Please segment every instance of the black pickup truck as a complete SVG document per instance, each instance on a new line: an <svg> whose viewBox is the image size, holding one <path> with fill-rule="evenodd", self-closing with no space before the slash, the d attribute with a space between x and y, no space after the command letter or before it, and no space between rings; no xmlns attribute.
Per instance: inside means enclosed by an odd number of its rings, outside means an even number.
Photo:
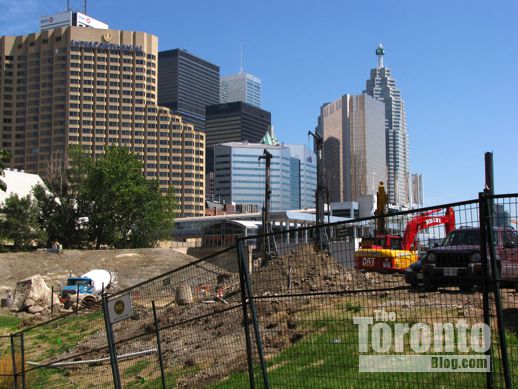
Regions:
<svg viewBox="0 0 518 389"><path fill-rule="evenodd" d="M456 286L465 291L472 291L482 283L482 260L480 252L480 229L473 227L466 227L457 229L449 233L442 244L429 250L421 257L420 261L407 270L405 274L406 281L415 286L421 279L425 289L434 290L441 286ZM494 227L494 237L497 265L501 272L502 286L518 288L518 233L511 227Z"/></svg>

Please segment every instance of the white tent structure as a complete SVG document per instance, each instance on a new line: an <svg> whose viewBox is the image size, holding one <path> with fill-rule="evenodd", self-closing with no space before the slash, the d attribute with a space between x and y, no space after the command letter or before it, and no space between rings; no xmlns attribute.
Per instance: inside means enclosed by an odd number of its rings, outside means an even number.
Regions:
<svg viewBox="0 0 518 389"><path fill-rule="evenodd" d="M15 192L20 198L24 197L30 194L34 186L38 184L45 185L39 175L35 174L26 173L22 171L14 170L8 168L4 170L4 177L0 177L7 184L7 192L0 191L0 204L4 203L5 199Z"/></svg>

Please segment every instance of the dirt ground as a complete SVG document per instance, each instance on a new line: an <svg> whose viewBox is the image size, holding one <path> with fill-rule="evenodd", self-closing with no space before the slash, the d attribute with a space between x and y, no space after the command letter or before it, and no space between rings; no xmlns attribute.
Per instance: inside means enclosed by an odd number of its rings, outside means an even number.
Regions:
<svg viewBox="0 0 518 389"><path fill-rule="evenodd" d="M59 254L40 250L32 252L14 253L0 253L0 286L13 288L18 281L39 273L45 280L48 286L59 288L66 282L66 278L71 274L76 275L81 275L93 269L103 269L116 272L118 278L117 289L123 289L173 269L195 261L195 257L183 254L170 248L154 248L150 249L102 250L65 250Z"/></svg>
<svg viewBox="0 0 518 389"><path fill-rule="evenodd" d="M358 311L363 315L372 315L375 309L398 312L398 320L407 322L464 319L477 322L482 318L482 298L479 292L470 294L460 293L456 287L433 292L407 289L401 274L365 273L342 267L328 254L317 251L311 244L296 249L267 263L256 264L252 271L251 279L263 343L267 360L316 331L315 323L319 321L338 322ZM195 372L178 379L177 388L196 388L218 381L231 373L246 368L246 358L243 331L243 315L240 307L239 276L211 266L205 273L201 273L191 286L195 291L199 282L228 287L222 300L195 299L193 304L179 305L172 294L167 295L159 312L163 352L166 365L173 365L180 369L194 367ZM50 285L54 284L71 272L78 274L93 268L102 268L118 272L119 288L124 288L195 260L195 258L169 249L151 249L145 250L89 251L68 251L61 255L39 252L27 254L0 254L0 284L13 285L16 280L37 273L39 269L46 269L45 275ZM148 349L153 342L155 330L150 309L150 298L143 294L132 302L139 318L114 325L116 339L136 339L121 344L118 349L121 354ZM507 310L518 311L518 295L512 290L502 290L507 328L518 328L517 315L509 315ZM86 351L94 350L104 336L100 333L80 342L67 356L71 358ZM142 374L155 374L154 364ZM225 278L216 277L220 271L225 274Z"/></svg>

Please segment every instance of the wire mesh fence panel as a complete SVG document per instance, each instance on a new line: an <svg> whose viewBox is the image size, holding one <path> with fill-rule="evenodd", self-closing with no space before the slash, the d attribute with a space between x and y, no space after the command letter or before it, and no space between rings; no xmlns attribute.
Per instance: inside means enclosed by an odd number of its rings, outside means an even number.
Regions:
<svg viewBox="0 0 518 389"><path fill-rule="evenodd" d="M491 324L495 367L495 371L500 374L495 374L495 386L505 387L505 372L503 364L503 344L509 360L509 375L512 386L518 386L518 372L517 368L518 354L518 236L516 229L518 222L518 196L514 195L493 196L488 199L491 209L491 223L493 228L494 260L499 273L499 289L495 288L495 279L491 277L490 301L492 320ZM501 298L501 326L502 332L498 332L498 307L496 303L496 290L498 290Z"/></svg>
<svg viewBox="0 0 518 389"><path fill-rule="evenodd" d="M425 209L290 230L275 225L271 234L240 239L238 245L184 266L125 290L107 295L116 358L121 383L124 388L323 388L486 388L490 381L496 389L517 384L518 340L518 236L515 228L518 218L517 195L505 195ZM28 328L11 336L0 337L0 387L57 388L63 387L92 388L114 387L104 316L100 304ZM126 317L124 306L116 305L121 301L130 301L131 311Z"/></svg>
<svg viewBox="0 0 518 389"><path fill-rule="evenodd" d="M251 255L250 278L267 369L269 384L273 387L309 387L314 388L347 387L486 387L487 371L492 363L496 376L501 357L495 352L492 361L486 359L481 269L479 208L477 200L433 208L304 229L293 232L283 231L242 241L243 246L261 247L267 238L278 251L267 257L260 251ZM256 369L256 381L260 388L263 381L260 369ZM299 238L316 237L317 242ZM228 381L225 387L239 387ZM497 377L494 384L501 384L501 377ZM322 246L322 235L327 239Z"/></svg>
<svg viewBox="0 0 518 389"><path fill-rule="evenodd" d="M15 337L8 335L2 336L0 338L0 388L10 388L21 387L22 379L21 381L21 376L18 375L22 370L23 363L20 356L19 349L20 345L17 341Z"/></svg>
<svg viewBox="0 0 518 389"><path fill-rule="evenodd" d="M111 371L109 354L107 348L105 347L101 349L84 352L77 356L64 358L59 361L48 363L42 363L28 362L26 366L26 379L28 388L65 388L71 386L84 389L91 388L113 388L113 381Z"/></svg>
<svg viewBox="0 0 518 389"><path fill-rule="evenodd" d="M145 355L120 364L121 378L124 385L137 385L140 379L151 380L150 385L162 385L162 370L167 387L203 387L219 380L239 370L246 369L246 349L243 327L243 318L237 249L233 247L221 252L167 273L147 282L109 296L109 301L115 301L125 295L130 295L133 311L132 318L113 324L115 347L118 353L126 354L150 351ZM158 351L157 328L159 333L161 346L162 368ZM156 320L153 310L155 306Z"/></svg>
<svg viewBox="0 0 518 389"><path fill-rule="evenodd" d="M88 308L83 308L76 312L71 312L23 330L24 352L27 386L31 388L56 388L65 387L73 384L77 387L85 388L92 387L109 387L113 384L110 375L106 375L105 371L110 371L109 358L107 358L107 341L102 310L98 304Z"/></svg>
<svg viewBox="0 0 518 389"><path fill-rule="evenodd" d="M11 379L12 373L12 365L11 348L10 335L0 335L0 359L1 357L0 364L0 383L3 383L0 387L7 386L5 382Z"/></svg>

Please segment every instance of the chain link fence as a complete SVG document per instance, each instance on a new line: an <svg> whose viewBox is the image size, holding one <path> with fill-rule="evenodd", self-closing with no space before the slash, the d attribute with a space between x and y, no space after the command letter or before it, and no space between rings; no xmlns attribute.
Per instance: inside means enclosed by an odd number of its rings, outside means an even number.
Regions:
<svg viewBox="0 0 518 389"><path fill-rule="evenodd" d="M517 383L518 341L518 236L515 229L518 218L518 195L492 196L481 195L480 199L419 210L285 231L274 225L272 234L243 238L235 246L125 290L106 295L102 304L27 329L10 337L0 338L2 357L12 367L0 379L6 387L48 388L73 386L77 388L317 388L505 388ZM486 333L491 335L488 344L484 343Z"/></svg>

